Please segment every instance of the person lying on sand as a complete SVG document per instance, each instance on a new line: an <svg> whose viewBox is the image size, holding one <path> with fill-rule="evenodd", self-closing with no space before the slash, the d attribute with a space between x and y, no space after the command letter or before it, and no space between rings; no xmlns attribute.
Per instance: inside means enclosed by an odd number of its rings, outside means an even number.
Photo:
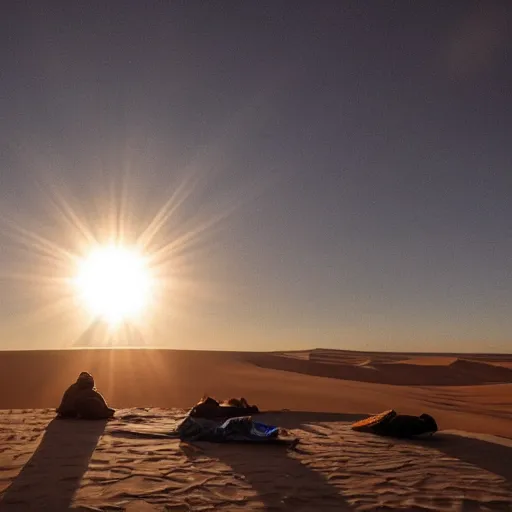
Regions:
<svg viewBox="0 0 512 512"><path fill-rule="evenodd" d="M209 419L187 416L177 428L176 433L182 441L188 442L203 441L218 443L251 443L283 445L291 449L295 449L300 440L284 429L274 426L254 421L250 416L234 417L224 420Z"/></svg>
<svg viewBox="0 0 512 512"><path fill-rule="evenodd" d="M191 417L210 418L229 418L241 416L246 416L259 413L258 407L254 405L250 406L245 398L236 399L235 397L223 402L220 402L208 396L204 396L192 409L189 414Z"/></svg>
<svg viewBox="0 0 512 512"><path fill-rule="evenodd" d="M112 418L116 410L109 408L103 396L96 390L94 380L91 374L87 372L82 372L75 383L70 386L65 392L60 405L56 410L58 417L63 418L103 419Z"/></svg>
<svg viewBox="0 0 512 512"><path fill-rule="evenodd" d="M421 414L420 416L404 415L399 415L393 409L379 414L360 421L352 425L353 430L364 432L370 432L379 435L400 438L410 438L433 435L438 429L437 423L433 417L428 414Z"/></svg>

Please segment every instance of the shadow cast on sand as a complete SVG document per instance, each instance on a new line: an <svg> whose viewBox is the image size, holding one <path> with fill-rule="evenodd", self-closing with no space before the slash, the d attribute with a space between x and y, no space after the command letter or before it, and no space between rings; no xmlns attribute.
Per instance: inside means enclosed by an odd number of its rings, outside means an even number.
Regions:
<svg viewBox="0 0 512 512"><path fill-rule="evenodd" d="M470 464L477 467L500 476L506 480L509 485L512 485L512 442L510 445L500 444L478 438L459 435L441 432L434 436L429 441L433 447L449 456Z"/></svg>
<svg viewBox="0 0 512 512"><path fill-rule="evenodd" d="M457 459L465 463L489 472L501 477L506 480L509 485L512 485L512 466L510 462L512 459L512 440L496 438L493 436L486 436L490 440L482 439L483 436L478 434L468 434L445 431L441 431L430 437L413 439L399 439L389 438L395 444L421 444L431 449L441 452L449 457Z"/></svg>
<svg viewBox="0 0 512 512"><path fill-rule="evenodd" d="M71 506L74 496L80 485L83 476L88 469L89 461L105 428L106 421L61 420L55 419L49 423L37 449L12 483L0 498L0 511L21 511L32 510L58 512L68 510Z"/></svg>
<svg viewBox="0 0 512 512"><path fill-rule="evenodd" d="M217 445L200 443L204 455L217 459L233 469L235 473L243 477L243 481L250 485L257 494L257 499L263 503L265 510L280 510L295 511L310 510L335 511L340 512L354 510L335 487L331 485L323 475L309 468L303 464L288 450L284 446L266 445L245 445L241 451L240 445L232 444Z"/></svg>
<svg viewBox="0 0 512 512"><path fill-rule="evenodd" d="M281 411L263 411L254 418L260 421L287 429L299 429L308 424L315 423L344 422L352 423L368 417L368 414L333 413L318 412L300 411L283 410Z"/></svg>

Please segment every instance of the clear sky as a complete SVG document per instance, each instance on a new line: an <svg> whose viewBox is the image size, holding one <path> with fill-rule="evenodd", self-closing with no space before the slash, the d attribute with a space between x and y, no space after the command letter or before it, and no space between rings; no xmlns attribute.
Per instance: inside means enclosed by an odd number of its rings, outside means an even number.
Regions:
<svg viewBox="0 0 512 512"><path fill-rule="evenodd" d="M120 343L189 348L265 350L316 347L374 350L511 352L512 337L512 4L508 1L395 2L367 1L161 1L42 1L5 2L0 23L0 348L39 348L95 345L91 328L66 282L73 272L72 255L85 253L92 240L102 243L114 237L129 245L143 239L146 252L153 254L162 285L150 319L119 334Z"/></svg>

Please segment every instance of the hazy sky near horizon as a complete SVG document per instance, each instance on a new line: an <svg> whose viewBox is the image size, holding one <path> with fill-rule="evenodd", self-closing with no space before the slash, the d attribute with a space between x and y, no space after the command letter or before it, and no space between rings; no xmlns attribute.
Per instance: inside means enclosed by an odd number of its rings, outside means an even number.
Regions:
<svg viewBox="0 0 512 512"><path fill-rule="evenodd" d="M0 348L51 348L94 345L87 323L65 283L73 271L66 256L87 251L87 236L102 242L122 232L126 244L134 242L164 215L147 246L149 252L168 247L156 266L167 283L150 320L137 330L142 344L187 348L267 350L318 346L362 350L451 351L512 351L512 4L507 1L398 2L360 1L233 1L181 1L167 2L33 1L5 3L0 26Z"/></svg>

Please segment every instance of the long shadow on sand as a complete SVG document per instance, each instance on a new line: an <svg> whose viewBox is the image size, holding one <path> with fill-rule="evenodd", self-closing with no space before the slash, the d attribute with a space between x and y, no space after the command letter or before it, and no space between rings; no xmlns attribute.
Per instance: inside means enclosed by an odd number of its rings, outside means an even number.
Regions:
<svg viewBox="0 0 512 512"><path fill-rule="evenodd" d="M54 511L64 511L69 509L100 437L105 429L106 421L60 420L54 419L48 425L41 441L35 452L16 478L3 494L0 503L0 511L22 511L29 510Z"/></svg>
<svg viewBox="0 0 512 512"><path fill-rule="evenodd" d="M286 429L299 429L308 424L315 423L344 422L352 423L368 417L370 414L335 413L300 411L283 410L281 411L264 411L256 417L259 421L265 422L269 424L274 424Z"/></svg>
<svg viewBox="0 0 512 512"><path fill-rule="evenodd" d="M487 441L477 434L468 434L468 436L454 433L441 431L431 437L421 439L400 439L388 438L395 444L420 444L428 448L439 451L452 458L502 477L506 480L508 484L512 484L512 467L510 463L512 459L512 441L504 439L502 444L498 442Z"/></svg>
<svg viewBox="0 0 512 512"><path fill-rule="evenodd" d="M512 486L512 442L510 446L475 438L440 432L429 441L433 447L451 457L453 457L489 472L493 473L502 477Z"/></svg>
<svg viewBox="0 0 512 512"><path fill-rule="evenodd" d="M353 509L334 486L320 473L302 464L292 451L287 450L285 446L242 444L219 444L201 443L202 454L219 460L233 469L236 474L243 476L244 481L252 487L267 510L287 510L291 511L310 510L318 510L349 511ZM355 421L367 415L286 411L263 413L257 416L258 421L276 425L288 429L298 429L309 423Z"/></svg>
<svg viewBox="0 0 512 512"><path fill-rule="evenodd" d="M336 488L330 484L322 474L309 468L294 457L293 452L287 450L285 446L265 445L233 444L210 445L205 443L203 455L219 460L231 468L237 475L241 475L243 479L257 494L257 499L263 503L265 510L274 510L293 511L310 510L335 511L340 512L353 510Z"/></svg>

